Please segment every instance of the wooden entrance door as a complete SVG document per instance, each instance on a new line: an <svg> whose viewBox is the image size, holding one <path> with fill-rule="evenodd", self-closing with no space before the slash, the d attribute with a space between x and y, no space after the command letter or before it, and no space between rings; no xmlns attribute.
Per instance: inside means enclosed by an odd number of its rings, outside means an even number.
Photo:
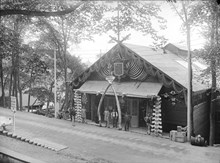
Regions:
<svg viewBox="0 0 220 163"><path fill-rule="evenodd" d="M131 127L139 127L139 100L137 99L128 99L127 103L128 109L128 110L130 113L132 117L131 122Z"/></svg>

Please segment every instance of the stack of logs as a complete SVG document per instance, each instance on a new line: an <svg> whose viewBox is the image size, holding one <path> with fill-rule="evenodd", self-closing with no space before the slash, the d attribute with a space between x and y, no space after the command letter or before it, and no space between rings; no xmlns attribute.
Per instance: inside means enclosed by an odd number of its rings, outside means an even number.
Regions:
<svg viewBox="0 0 220 163"><path fill-rule="evenodd" d="M75 109L76 113L76 121L78 122L82 122L82 116L81 118L82 109L81 94L82 93L80 93L76 91L75 90L74 97L74 106L76 110Z"/></svg>
<svg viewBox="0 0 220 163"><path fill-rule="evenodd" d="M161 110L161 97L158 96L155 100L155 102L153 110L153 115L151 128L151 132L155 134L155 136L162 136L162 125Z"/></svg>

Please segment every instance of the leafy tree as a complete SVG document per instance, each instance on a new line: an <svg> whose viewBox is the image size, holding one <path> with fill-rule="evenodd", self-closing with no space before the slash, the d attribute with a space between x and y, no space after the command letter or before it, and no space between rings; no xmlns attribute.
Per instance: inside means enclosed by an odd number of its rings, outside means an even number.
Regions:
<svg viewBox="0 0 220 163"><path fill-rule="evenodd" d="M107 31L111 31L118 37L114 37L114 40L122 40L121 34L122 36L122 34L131 30L141 31L144 35L150 35L153 40L153 43L156 48L159 47L163 46L166 42L167 40L162 36L158 35L158 31L156 30L162 30L166 28L166 21L163 17L159 16L160 6L155 3L143 1L118 1L118 3L115 2L107 6L110 8L108 12L110 16L104 18L101 23L100 23L103 28L104 33L105 32ZM115 11L117 11L117 15L116 13Z"/></svg>
<svg viewBox="0 0 220 163"><path fill-rule="evenodd" d="M36 100L41 101L39 102L44 103L46 102L45 99L50 99L48 100L54 102L54 93L51 92L46 88L42 86L43 87L35 87L30 89L26 91L25 92L25 93L29 93L31 96L36 97Z"/></svg>
<svg viewBox="0 0 220 163"><path fill-rule="evenodd" d="M57 49L58 57L62 63L61 67L63 71L66 96L64 104L62 108L67 109L70 104L69 101L73 101L67 98L68 91L67 86L68 88L68 81L72 80L72 78L69 78L67 73L68 67L74 67L67 62L68 54L67 49L70 43L78 44L83 40L87 39L91 40L92 39L91 35L99 32L97 22L102 18L104 9L99 3L95 2L89 2L80 6L75 12L68 15L57 17L49 18L47 19L39 18L36 23L39 28L43 31L42 36L44 42L48 42L47 46L51 49ZM77 71L75 69L72 74L75 76ZM75 68L78 66L77 64Z"/></svg>
<svg viewBox="0 0 220 163"><path fill-rule="evenodd" d="M188 20L189 24L193 27L199 27L202 29L202 33L204 37L205 37L207 41L205 47L202 49L195 52L195 55L197 59L201 59L201 58L207 63L208 67L199 78L203 80L203 82L206 82L211 84L210 113L210 126L209 145L213 145L214 140L215 126L215 110L213 102L216 98L216 92L217 86L219 83L217 82L219 77L219 62L218 64L220 50L218 46L219 34L218 35L219 25L219 12L218 5L216 1L217 0L214 0L210 1L198 1L194 2L194 5L192 5L188 6Z"/></svg>
<svg viewBox="0 0 220 163"><path fill-rule="evenodd" d="M25 28L28 23L31 20L26 17L20 16L12 16L6 19L5 17L5 21L0 23L3 23L14 32L12 34L13 39L11 41L11 64L10 78L9 87L9 97L12 95L18 97L18 89L20 94L20 99L17 98L17 109L19 108L18 101L19 99L20 101L20 108L22 108L22 93L19 89L20 85L20 73L19 69L20 65L20 59L22 40L22 32L27 28Z"/></svg>
<svg viewBox="0 0 220 163"><path fill-rule="evenodd" d="M1 23L0 30L0 70L1 86L2 94L1 92L2 97L1 95L2 106L5 107L6 103L5 102L5 87L7 87L7 85L6 85L9 81L8 82L10 71L9 72L10 67L9 64L6 63L10 61L10 57L12 53L11 49L12 49L13 31L10 29L6 27L2 24Z"/></svg>
<svg viewBox="0 0 220 163"><path fill-rule="evenodd" d="M64 1L56 1L52 0L48 1L41 0L33 1L34 0L26 1L21 1L17 4L13 4L14 1L4 1L1 5L0 17L6 20L4 24L12 30L11 49L11 56L10 61L12 65L10 73L9 95L13 95L17 96L17 90L19 90L21 99L20 100L20 109L22 106L22 91L28 87L30 88L30 84L35 85L37 81L43 78L48 79L44 81L50 81L50 89L52 92L53 82L52 76L50 79L45 75L40 76L39 74L35 74L34 72L38 65L30 64L36 61L33 54L38 52L36 48L22 47L22 36L27 28L23 28L25 26L29 27L30 23L34 24L41 28L43 32L40 42L47 41L44 49L41 43L40 47L45 50L57 49L60 64L57 65L60 67L60 74L64 73L65 86L67 85L67 81L76 76L82 67L81 64L76 64L75 67L66 60L67 57L73 61L72 57L68 57L67 47L68 48L69 41L73 41L78 44L83 39L91 39L90 34L94 32L95 21L99 21L102 16L102 7L94 2L87 3L75 2L69 4ZM60 17L44 19L43 18L33 19L26 16L55 16L55 15ZM23 64L33 65L29 67L31 71L25 70ZM71 69L71 76L68 77L67 69ZM31 55L27 57L23 56L24 54ZM80 62L79 58L75 63ZM78 70L72 70L78 67ZM50 62L46 63L51 65ZM5 52L9 52L6 49ZM30 60L26 59L30 57Z"/></svg>
<svg viewBox="0 0 220 163"><path fill-rule="evenodd" d="M33 42L29 42L29 44L24 47L24 54L22 58L22 62L21 73L23 78L21 80L23 81L21 87L22 85L22 90L27 90L24 92L29 93L29 98L30 100L30 95L36 97L39 101L44 102L52 101L51 100L53 96L54 98L53 94L52 89L54 85L54 80L53 82L54 77L53 72L54 72L53 67L53 50L44 49L46 48L42 45L41 39ZM45 92L45 95L40 97L40 95L44 94ZM58 76L60 76L59 74L58 72ZM45 98L43 101L43 97ZM28 105L29 107L29 103L28 101Z"/></svg>
<svg viewBox="0 0 220 163"><path fill-rule="evenodd" d="M43 59L43 58L39 52L38 49L34 49L28 46L27 46L23 48L25 53L23 53L22 59L20 63L20 74L22 74L23 80L25 80L22 84L20 88L22 90L20 90L21 92L24 88L28 88L30 91L32 88L33 83L35 85L37 84L36 81L40 81L40 77L45 73L48 73L48 68L47 64ZM30 95L29 93L28 100L28 112L30 108Z"/></svg>
<svg viewBox="0 0 220 163"><path fill-rule="evenodd" d="M214 142L215 124L215 108L213 102L216 98L217 97L216 92L217 87L219 84L217 79L219 78L219 62L218 62L220 54L220 50L218 41L220 36L218 32L219 30L219 7L217 3L217 1L213 0L211 1L203 1L198 5L193 7L191 14L194 19L190 19L194 25L201 26L203 27L203 34L205 37L207 41L206 45L203 49L198 52L197 53L197 57L202 57L209 66L207 70L203 74L206 79L208 75L208 77L211 82L211 95L210 101L211 99L210 106L210 125L209 144L212 146Z"/></svg>

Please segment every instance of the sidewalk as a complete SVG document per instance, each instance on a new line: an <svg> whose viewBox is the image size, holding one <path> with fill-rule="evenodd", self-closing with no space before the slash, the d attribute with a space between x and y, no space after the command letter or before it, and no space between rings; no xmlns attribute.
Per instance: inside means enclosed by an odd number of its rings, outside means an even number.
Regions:
<svg viewBox="0 0 220 163"><path fill-rule="evenodd" d="M140 127L136 128L138 127L133 128L135 127L130 127L129 132L137 133L140 134L147 135L147 132L145 127ZM100 125L92 121L87 119L86 122L87 124L92 125L98 126ZM163 133L162 136L162 138L169 139L169 133ZM124 128L123 123L122 125L122 131ZM105 125L103 122L102 124L103 128ZM113 128L111 127L108 129L115 129L117 128Z"/></svg>

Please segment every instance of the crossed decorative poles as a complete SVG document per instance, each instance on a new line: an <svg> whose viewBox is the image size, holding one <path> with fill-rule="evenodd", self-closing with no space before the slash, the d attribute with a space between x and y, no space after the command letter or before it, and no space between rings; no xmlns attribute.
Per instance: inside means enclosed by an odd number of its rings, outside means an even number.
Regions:
<svg viewBox="0 0 220 163"><path fill-rule="evenodd" d="M114 93L116 101L117 108L119 117L118 120L118 125L119 123L118 129L120 130L122 129L121 122L121 110L119 102L118 97L114 88L113 85L112 85L115 78L114 76L107 76L106 79L107 80L109 84L102 95L102 96L99 103L98 108L98 112L99 124L101 127L101 117L100 110L102 103L103 100L107 91L109 88L110 87L111 87Z"/></svg>

